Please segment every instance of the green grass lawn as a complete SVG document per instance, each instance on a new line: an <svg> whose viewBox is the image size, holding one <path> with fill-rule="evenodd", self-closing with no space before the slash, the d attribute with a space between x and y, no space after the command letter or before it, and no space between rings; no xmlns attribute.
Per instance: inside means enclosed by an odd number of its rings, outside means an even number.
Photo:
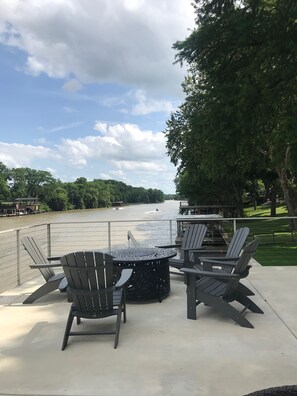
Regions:
<svg viewBox="0 0 297 396"><path fill-rule="evenodd" d="M270 207L266 206L258 206L256 209L256 210L252 207L248 207L244 209L244 212L245 216L250 217L260 217L258 216L269 217L270 215ZM289 214L285 205L279 205L276 209L276 216L286 216Z"/></svg>
<svg viewBox="0 0 297 396"><path fill-rule="evenodd" d="M280 244L276 243L268 244L260 243L260 244L254 257L261 265L266 266L293 266L297 265L297 242L293 243L284 243Z"/></svg>
<svg viewBox="0 0 297 396"><path fill-rule="evenodd" d="M297 232L292 233L290 229L290 225L288 220L277 219L277 217L286 216L288 215L287 210L285 206L279 206L277 209L277 214L275 218L261 220L261 217L266 217L270 216L270 208L261 206L255 210L252 208L245 208L245 217L248 219L239 226L247 225L250 229L250 238L256 237L260 239L260 244L255 255L255 259L263 266L282 265L284 266L297 265ZM248 221L249 217L259 217L259 221L253 220Z"/></svg>

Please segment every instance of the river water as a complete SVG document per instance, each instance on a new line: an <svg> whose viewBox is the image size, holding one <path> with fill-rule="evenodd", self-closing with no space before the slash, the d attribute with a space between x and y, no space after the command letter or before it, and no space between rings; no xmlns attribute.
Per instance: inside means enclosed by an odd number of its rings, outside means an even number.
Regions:
<svg viewBox="0 0 297 396"><path fill-rule="evenodd" d="M8 217L0 218L0 231L19 228L39 224L72 221L78 222L83 221L102 221L149 220L175 220L178 215L179 207L179 201L170 200L157 204L142 204L125 206L121 207L117 210L114 208L105 208L82 210L59 212L51 212L39 214Z"/></svg>

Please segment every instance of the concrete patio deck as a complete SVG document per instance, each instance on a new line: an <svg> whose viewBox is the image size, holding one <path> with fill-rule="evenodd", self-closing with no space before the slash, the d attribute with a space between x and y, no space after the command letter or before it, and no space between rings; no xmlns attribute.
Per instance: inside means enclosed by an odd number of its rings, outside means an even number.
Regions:
<svg viewBox="0 0 297 396"><path fill-rule="evenodd" d="M60 349L69 307L63 295L55 291L32 305L22 305L22 301L36 287L38 279L0 295L1 334L0 345L0 395L45 395L115 396L120 395L139 396L198 396L202 395L221 396L240 396L259 389L288 384L297 384L297 267L262 267L256 264L250 271L250 275L244 282L257 293L252 299L264 310L264 315L245 312L255 329L242 328L231 320L208 307L202 306L197 307L198 319L194 321L186 320L186 291L181 277L171 276L171 294L161 303L127 304L128 322L122 325L118 349L113 349L113 336L71 337L68 346L63 353ZM92 320L89 327L95 324Z"/></svg>

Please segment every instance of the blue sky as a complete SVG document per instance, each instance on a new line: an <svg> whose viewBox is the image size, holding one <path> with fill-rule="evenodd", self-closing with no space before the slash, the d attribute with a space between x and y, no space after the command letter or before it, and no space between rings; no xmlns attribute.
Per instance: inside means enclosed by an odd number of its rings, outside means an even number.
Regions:
<svg viewBox="0 0 297 396"><path fill-rule="evenodd" d="M1 84L0 107L1 116L0 133L0 161L9 167L27 167L50 171L54 177L66 181L73 181L80 177L118 180L134 186L162 189L165 193L175 193L174 179L176 171L166 154L164 130L171 111L177 108L183 100L181 85L187 70L173 64L175 54L171 45L178 40L183 40L194 26L194 11L189 0L0 0L0 80Z"/></svg>

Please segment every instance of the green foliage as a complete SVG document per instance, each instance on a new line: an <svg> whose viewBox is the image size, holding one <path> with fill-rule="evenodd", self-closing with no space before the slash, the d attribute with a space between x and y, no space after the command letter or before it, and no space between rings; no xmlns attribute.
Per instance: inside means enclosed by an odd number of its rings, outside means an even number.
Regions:
<svg viewBox="0 0 297 396"><path fill-rule="evenodd" d="M60 187L58 187L51 191L46 200L46 202L50 209L54 211L62 211L67 209L68 204L68 200L67 191Z"/></svg>
<svg viewBox="0 0 297 396"><path fill-rule="evenodd" d="M164 201L164 195L161 190L153 189L145 189L141 187L133 187L121 182L113 180L101 180L97 179L90 181L83 177L78 178L75 182L68 182L64 183L59 180L55 180L49 172L36 170L28 168L22 168L8 169L5 165L0 162L0 201L10 201L16 198L37 197L46 206L41 210L49 210L60 211L68 209L85 209L111 206L112 202L135 203L156 203Z"/></svg>
<svg viewBox="0 0 297 396"><path fill-rule="evenodd" d="M297 150L296 138L297 126L296 108L297 104L297 49L296 45L297 27L297 2L293 0L194 0L194 6L196 13L196 29L183 41L176 42L173 48L177 50L176 61L189 64L189 70L183 86L186 96L185 101L167 122L166 134L168 154L183 178L206 180L202 187L207 190L207 184L222 186L221 192L228 191L237 204L249 180L253 185L253 180L261 177L265 185L268 179L264 177L270 173L276 176L269 181L275 186L278 177L290 215L297 215L297 182L296 178ZM196 184L197 199L202 185ZM183 180L183 186L189 185Z"/></svg>
<svg viewBox="0 0 297 396"><path fill-rule="evenodd" d="M7 167L2 163L0 161L0 201L4 201L8 200L10 196L10 192L9 187L7 183L9 176L9 171Z"/></svg>
<svg viewBox="0 0 297 396"><path fill-rule="evenodd" d="M12 198L23 197L38 197L42 190L44 185L50 184L54 182L52 175L48 171L44 171L36 170L28 168L16 168L10 170L10 186L11 194Z"/></svg>

